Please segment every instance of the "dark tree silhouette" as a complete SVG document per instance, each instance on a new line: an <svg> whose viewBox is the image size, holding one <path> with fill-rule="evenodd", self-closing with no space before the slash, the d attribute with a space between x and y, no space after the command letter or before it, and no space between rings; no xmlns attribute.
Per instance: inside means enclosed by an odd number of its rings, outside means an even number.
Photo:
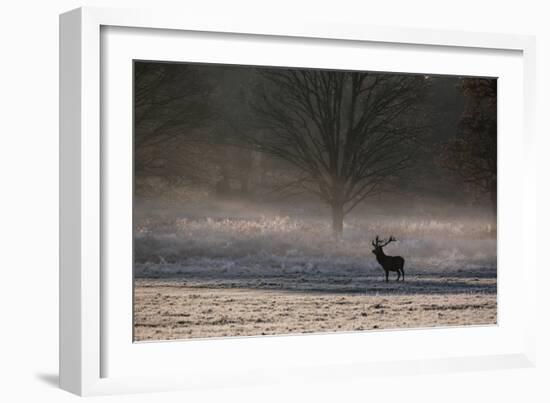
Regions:
<svg viewBox="0 0 550 403"><path fill-rule="evenodd" d="M249 109L244 97L249 71L241 68L226 68L222 70L217 66L209 66L169 63L135 62L134 98L135 110L134 116L135 128L135 170L137 178L151 180L159 191L158 181L174 190L189 185L211 186L219 195L228 196L236 193L232 183L238 184L240 195L248 195L250 167L252 159L250 150L234 146L228 139L235 132L247 129L242 121L246 119ZM156 188L149 188L146 193L154 193ZM139 187L140 191L146 188Z"/></svg>
<svg viewBox="0 0 550 403"><path fill-rule="evenodd" d="M485 78L467 78L462 81L460 89L466 98L465 108L459 124L456 136L444 146L441 161L443 166L459 175L465 183L474 187L488 196L494 208L496 209L497 195L497 80Z"/></svg>
<svg viewBox="0 0 550 403"><path fill-rule="evenodd" d="M423 76L356 72L286 69L261 71L265 84L260 97L255 102L255 112L262 128L261 133L247 138L258 150L286 161L299 169L301 176L294 184L305 191L316 195L331 208L333 233L338 237L342 234L344 217L366 198L381 191L413 161L419 137L423 132L421 112L417 108L425 92L429 79Z"/></svg>
<svg viewBox="0 0 550 403"><path fill-rule="evenodd" d="M202 171L194 166L204 158L205 149L197 140L200 136L199 128L207 123L207 119L212 113L208 100L211 87L203 75L199 74L196 66L172 63L134 62L134 130L135 170L137 175L151 175L176 178L192 178Z"/></svg>

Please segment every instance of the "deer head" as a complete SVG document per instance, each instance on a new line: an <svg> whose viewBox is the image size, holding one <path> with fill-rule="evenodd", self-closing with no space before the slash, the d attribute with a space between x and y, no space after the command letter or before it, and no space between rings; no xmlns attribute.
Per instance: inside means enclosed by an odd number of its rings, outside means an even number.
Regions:
<svg viewBox="0 0 550 403"><path fill-rule="evenodd" d="M372 244L374 248L372 251L372 253L378 256L379 255L384 255L382 248L386 246L390 243L396 241L396 239L392 236L390 236L387 240L379 239L378 234L373 242L372 240Z"/></svg>

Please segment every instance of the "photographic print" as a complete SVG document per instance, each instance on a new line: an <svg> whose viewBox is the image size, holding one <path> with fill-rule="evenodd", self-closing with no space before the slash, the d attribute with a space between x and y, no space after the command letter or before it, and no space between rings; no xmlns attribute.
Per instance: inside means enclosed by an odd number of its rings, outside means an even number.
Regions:
<svg viewBox="0 0 550 403"><path fill-rule="evenodd" d="M142 341L360 331L497 324L497 79L488 77L444 76L424 74L144 61L133 61L134 164L133 225L133 341Z"/></svg>

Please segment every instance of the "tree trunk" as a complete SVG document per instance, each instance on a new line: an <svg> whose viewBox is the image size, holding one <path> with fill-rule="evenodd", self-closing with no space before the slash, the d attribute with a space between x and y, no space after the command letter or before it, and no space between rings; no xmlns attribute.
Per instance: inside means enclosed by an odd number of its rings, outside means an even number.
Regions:
<svg viewBox="0 0 550 403"><path fill-rule="evenodd" d="M343 233L343 221L344 217L343 210L343 205L339 204L334 204L331 206L332 210L332 224L333 236L336 238L340 238Z"/></svg>

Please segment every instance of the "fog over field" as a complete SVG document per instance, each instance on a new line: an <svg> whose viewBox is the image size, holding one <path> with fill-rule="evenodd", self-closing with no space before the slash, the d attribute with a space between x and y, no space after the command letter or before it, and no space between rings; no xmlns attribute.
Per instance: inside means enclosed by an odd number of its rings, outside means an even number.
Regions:
<svg viewBox="0 0 550 403"><path fill-rule="evenodd" d="M247 336L493 324L497 323L496 154L496 79L326 70L144 62L135 62L134 103L134 340L142 341L213 337ZM403 257L405 279L397 280L400 259L391 256Z"/></svg>
<svg viewBox="0 0 550 403"><path fill-rule="evenodd" d="M494 222L491 216L477 211L476 216L446 218L368 214L369 207L365 207L345 222L343 237L335 242L332 236L330 223L320 210L284 207L285 216L275 209L248 205L238 202L194 202L185 210L169 203L144 203L136 214L135 257L135 339L139 340L322 332L455 325L496 324L496 242ZM387 246L386 253L405 256L406 282L396 282L394 272L390 276L390 283L384 282L384 272L376 260L371 242L377 234L393 234L398 241Z"/></svg>

